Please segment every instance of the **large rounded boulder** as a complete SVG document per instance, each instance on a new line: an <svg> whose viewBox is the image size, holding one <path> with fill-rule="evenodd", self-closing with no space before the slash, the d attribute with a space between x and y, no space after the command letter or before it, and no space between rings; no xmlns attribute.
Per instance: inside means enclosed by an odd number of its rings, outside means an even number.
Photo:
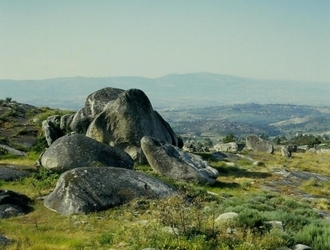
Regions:
<svg viewBox="0 0 330 250"><path fill-rule="evenodd" d="M150 165L155 172L163 176L166 176L176 180L195 182L202 184L214 184L219 174L217 170L208 165L209 164L199 156L183 151L179 148L163 141L159 140L155 138L145 136L141 140L141 146L144 153Z"/></svg>
<svg viewBox="0 0 330 250"><path fill-rule="evenodd" d="M137 198L148 198L157 199L166 197L177 194L176 189L169 185L153 177L130 170L110 167L104 168L87 167L74 169L66 172L61 175L53 192L48 195L44 201L44 205L48 208L61 214L66 215L81 213L88 213L103 210L129 202Z"/></svg>
<svg viewBox="0 0 330 250"><path fill-rule="evenodd" d="M145 162L145 158L141 152L141 148L140 141L143 136L151 136L176 146L180 144L177 136L169 125L157 112L153 110L152 106L148 98L143 91L136 89L130 89L120 94L116 100L110 105L109 104L105 107L103 112L98 115L93 121L89 127L86 135L96 140L124 150L131 155L134 160L138 162Z"/></svg>
<svg viewBox="0 0 330 250"><path fill-rule="evenodd" d="M104 107L108 104L114 102L117 98L124 90L116 88L107 87L94 92L87 97L85 103L84 107L81 109L74 115L70 124L70 130L80 133L85 134L89 125L96 116L103 111Z"/></svg>
<svg viewBox="0 0 330 250"><path fill-rule="evenodd" d="M46 168L55 172L61 173L74 168L85 167L92 164L100 167L105 166L116 167L129 169L133 169L133 160L128 154L121 150L101 143L84 135L78 134L70 134L62 137L56 140L42 155L40 159L40 164Z"/></svg>

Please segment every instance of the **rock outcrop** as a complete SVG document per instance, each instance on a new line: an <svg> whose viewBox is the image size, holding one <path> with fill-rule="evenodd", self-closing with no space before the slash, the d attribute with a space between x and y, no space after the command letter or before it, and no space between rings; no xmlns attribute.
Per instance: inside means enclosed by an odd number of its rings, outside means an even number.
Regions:
<svg viewBox="0 0 330 250"><path fill-rule="evenodd" d="M219 174L217 170L209 166L207 162L205 161L199 156L183 151L177 147L172 145L169 143L150 137L146 136L141 139L141 147L150 165L155 172L161 175L169 177L175 180L181 180L193 182L197 182L203 184L214 184Z"/></svg>
<svg viewBox="0 0 330 250"><path fill-rule="evenodd" d="M131 169L133 168L133 161L129 155L123 151L104 144L80 134L70 134L62 137L56 140L42 155L40 159L41 165L50 170L61 173L74 168L90 166L92 164L101 167L110 166Z"/></svg>
<svg viewBox="0 0 330 250"><path fill-rule="evenodd" d="M274 151L274 147L269 143L258 136L256 135L251 135L246 138L246 145L247 149L260 152L273 153Z"/></svg>
<svg viewBox="0 0 330 250"><path fill-rule="evenodd" d="M22 215L26 214L32 210L30 206L30 204L31 200L25 195L17 193L13 191L7 190L1 190L0 188L0 219L5 218Z"/></svg>
<svg viewBox="0 0 330 250"><path fill-rule="evenodd" d="M46 197L43 204L48 208L64 215L68 215L78 213L86 213L103 210L126 203L136 198L153 198L158 199L177 194L177 191L172 187L164 183L157 179L135 171L121 168L103 167L98 168L92 167L74 169L66 172L61 175L57 183L55 190Z"/></svg>
<svg viewBox="0 0 330 250"><path fill-rule="evenodd" d="M33 106L26 104L18 103L14 101L0 100L0 141L2 145L6 145L10 148L14 148L20 151L29 151L33 147L37 140L36 140L38 133L38 128L35 123L31 120L31 116L39 114L41 110ZM16 154L15 152L11 152L6 149L4 151L8 153L12 153ZM0 147L0 154L5 152L1 149Z"/></svg>
<svg viewBox="0 0 330 250"><path fill-rule="evenodd" d="M153 110L152 106L148 98L143 91L136 89L130 89L118 95L118 98L112 103L107 105L104 109L93 121L89 127L86 135L101 142L123 150L130 154L135 161L141 162L145 162L144 156L141 153L140 141L143 136L151 136L176 146L178 146L180 141L169 125L157 112Z"/></svg>

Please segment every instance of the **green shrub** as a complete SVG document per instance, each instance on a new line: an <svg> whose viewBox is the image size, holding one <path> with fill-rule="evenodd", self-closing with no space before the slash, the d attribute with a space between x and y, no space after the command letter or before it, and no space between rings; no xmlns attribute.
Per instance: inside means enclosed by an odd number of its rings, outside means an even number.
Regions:
<svg viewBox="0 0 330 250"><path fill-rule="evenodd" d="M48 147L47 142L44 135L42 134L41 134L36 137L36 141L32 147L31 150L33 152L40 153L44 151L46 147L47 148Z"/></svg>
<svg viewBox="0 0 330 250"><path fill-rule="evenodd" d="M302 228L294 237L297 243L304 244L310 246L314 250L319 250L330 249L330 223L328 222L318 223L320 222L314 222Z"/></svg>
<svg viewBox="0 0 330 250"><path fill-rule="evenodd" d="M102 245L111 245L113 241L113 239L114 237L112 233L107 232L103 234L99 237L98 242Z"/></svg>
<svg viewBox="0 0 330 250"><path fill-rule="evenodd" d="M40 167L37 172L32 175L32 176L35 181L34 180L33 184L39 191L40 192L43 190L48 189L55 186L56 183L59 177L59 173L55 173L43 167Z"/></svg>
<svg viewBox="0 0 330 250"><path fill-rule="evenodd" d="M240 227L246 229L250 229L254 231L255 232L265 232L265 229L267 229L268 225L266 224L267 218L262 215L258 210L243 208L239 213L238 217L235 218L235 224Z"/></svg>

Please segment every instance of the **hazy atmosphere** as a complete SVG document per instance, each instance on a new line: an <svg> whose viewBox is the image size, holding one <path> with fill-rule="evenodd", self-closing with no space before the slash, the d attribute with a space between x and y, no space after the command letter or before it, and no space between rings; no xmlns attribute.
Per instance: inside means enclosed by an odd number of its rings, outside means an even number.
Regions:
<svg viewBox="0 0 330 250"><path fill-rule="evenodd" d="M281 0L221 1L146 1L137 0L131 1L107 1L103 0L91 1L52 1L21 0L11 1L0 0L0 30L1 34L0 45L0 79L38 79L81 76L92 77L125 76L159 77L174 73L182 74L200 72L207 72L253 78L272 79L283 79L316 82L330 82L330 28L330 1L285 1Z"/></svg>

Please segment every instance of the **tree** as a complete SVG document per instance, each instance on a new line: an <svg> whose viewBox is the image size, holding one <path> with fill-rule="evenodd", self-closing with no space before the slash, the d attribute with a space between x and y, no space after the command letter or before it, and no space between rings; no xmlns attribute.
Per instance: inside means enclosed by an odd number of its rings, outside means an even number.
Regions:
<svg viewBox="0 0 330 250"><path fill-rule="evenodd" d="M8 103L12 101L12 98L10 97L6 97L5 100L6 103Z"/></svg>
<svg viewBox="0 0 330 250"><path fill-rule="evenodd" d="M233 133L230 133L226 135L223 139L223 141L224 143L235 142L235 138L236 139Z"/></svg>

